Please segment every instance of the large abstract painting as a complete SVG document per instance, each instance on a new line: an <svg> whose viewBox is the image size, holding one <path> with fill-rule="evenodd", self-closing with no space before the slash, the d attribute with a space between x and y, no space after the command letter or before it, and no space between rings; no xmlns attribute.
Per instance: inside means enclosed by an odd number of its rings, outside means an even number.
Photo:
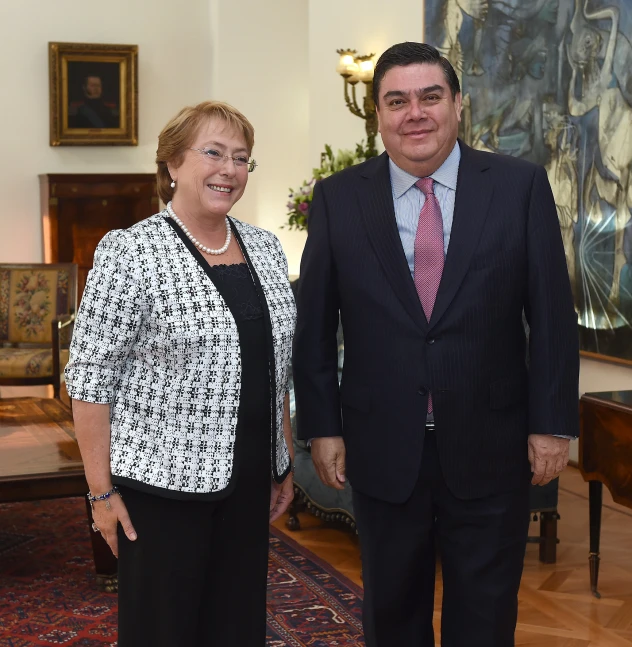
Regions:
<svg viewBox="0 0 632 647"><path fill-rule="evenodd" d="M578 318L582 351L586 353L632 363L632 51L632 0L426 0L425 21L425 41L436 45L458 70L463 90L464 107L461 137L474 148L522 157L545 166L555 197Z"/></svg>

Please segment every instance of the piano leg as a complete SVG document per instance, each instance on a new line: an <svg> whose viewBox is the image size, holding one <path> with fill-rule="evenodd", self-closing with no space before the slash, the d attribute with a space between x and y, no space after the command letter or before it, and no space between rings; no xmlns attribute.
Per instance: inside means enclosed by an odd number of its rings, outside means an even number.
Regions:
<svg viewBox="0 0 632 647"><path fill-rule="evenodd" d="M602 507L602 490L603 486L601 481L589 481L589 515L590 537L590 546L589 559L591 591L595 597L600 598L601 596L597 589L598 585L600 554L600 538Z"/></svg>

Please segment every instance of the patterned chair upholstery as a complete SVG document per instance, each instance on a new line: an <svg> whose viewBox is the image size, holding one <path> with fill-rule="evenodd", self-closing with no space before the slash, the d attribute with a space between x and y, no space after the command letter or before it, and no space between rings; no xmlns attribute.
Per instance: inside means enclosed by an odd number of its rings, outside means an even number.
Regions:
<svg viewBox="0 0 632 647"><path fill-rule="evenodd" d="M310 450L305 442L297 439L295 400L292 377L290 380L290 414L292 426L296 469L294 479L295 497L290 507L287 527L291 530L300 530L299 514L306 510L326 521L343 526L355 533L356 529L352 498L352 490L347 480L344 490L337 490L324 485L316 474L311 458ZM540 536L530 536L528 542L539 544L539 560L544 563L556 563L557 531L557 521L559 517L557 510L559 480L556 479L545 486L530 486L530 509L536 521L539 515L540 525ZM338 329L338 374L340 382L344 358L344 341L341 327ZM297 286L294 280L292 287L295 292Z"/></svg>
<svg viewBox="0 0 632 647"><path fill-rule="evenodd" d="M0 264L0 385L12 385L27 386L53 384L54 397L59 398L63 370L68 360L68 349L77 306L77 264Z"/></svg>

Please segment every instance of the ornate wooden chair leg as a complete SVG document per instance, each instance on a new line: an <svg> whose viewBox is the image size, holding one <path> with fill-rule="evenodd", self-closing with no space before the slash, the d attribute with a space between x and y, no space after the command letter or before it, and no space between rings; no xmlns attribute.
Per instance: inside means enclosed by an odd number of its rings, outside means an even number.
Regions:
<svg viewBox="0 0 632 647"><path fill-rule="evenodd" d="M589 562L591 591L596 598L601 598L598 588L599 567L600 557L600 539L602 508L602 483L598 481L589 481L589 511L590 543Z"/></svg>
<svg viewBox="0 0 632 647"><path fill-rule="evenodd" d="M54 399L60 399L61 368L60 367L60 342L59 329L57 321L53 321L51 325L52 329L52 362Z"/></svg>
<svg viewBox="0 0 632 647"><path fill-rule="evenodd" d="M556 511L540 512L540 541L539 558L542 563L548 564L552 564L556 563L557 531L557 525L558 515Z"/></svg>

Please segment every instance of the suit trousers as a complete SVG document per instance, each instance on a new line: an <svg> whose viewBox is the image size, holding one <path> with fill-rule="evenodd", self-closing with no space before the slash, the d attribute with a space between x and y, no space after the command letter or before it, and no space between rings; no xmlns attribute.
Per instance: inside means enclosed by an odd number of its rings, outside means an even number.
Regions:
<svg viewBox="0 0 632 647"><path fill-rule="evenodd" d="M436 554L440 555L443 584L441 631L441 647L513 647L518 604L517 598L522 572L529 525L529 480L518 489L475 500L460 500L449 491L442 474L435 436L441 430L427 429L418 481L410 498L402 504L388 503L354 491L354 508L361 546L365 595L363 611L363 622L367 647L391 647L396 644L411 647L435 647L433 624Z"/></svg>
<svg viewBox="0 0 632 647"><path fill-rule="evenodd" d="M230 645L242 647L264 647L266 639L266 599L271 471L269 449L257 467L240 470L234 490L225 498L218 501L175 500L149 494L127 487L120 487L138 537L134 542L128 540L119 525L119 647L224 647Z"/></svg>

